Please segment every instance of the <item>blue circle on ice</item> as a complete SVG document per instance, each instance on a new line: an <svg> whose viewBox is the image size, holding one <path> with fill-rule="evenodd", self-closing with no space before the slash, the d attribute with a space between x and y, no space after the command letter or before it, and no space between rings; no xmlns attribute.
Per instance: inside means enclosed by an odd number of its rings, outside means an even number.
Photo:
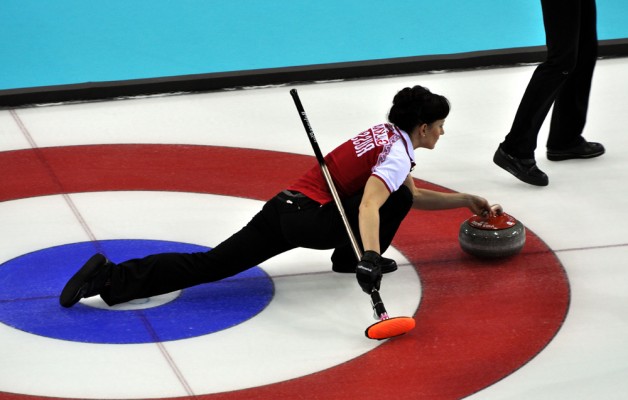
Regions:
<svg viewBox="0 0 628 400"><path fill-rule="evenodd" d="M205 335L235 326L257 315L269 304L273 297L274 287L272 280L260 267L254 267L230 278L185 289L162 300L142 299L129 309L92 306L80 302L68 309L59 306L58 296L67 281L93 253L101 251L114 262L143 257L150 254L168 252L205 252L210 248L191 244L153 240L129 240L100 241L96 243L84 242L52 247L29 253L0 264L0 322L28 333L63 340L92 343L125 344L152 343L185 339Z"/></svg>

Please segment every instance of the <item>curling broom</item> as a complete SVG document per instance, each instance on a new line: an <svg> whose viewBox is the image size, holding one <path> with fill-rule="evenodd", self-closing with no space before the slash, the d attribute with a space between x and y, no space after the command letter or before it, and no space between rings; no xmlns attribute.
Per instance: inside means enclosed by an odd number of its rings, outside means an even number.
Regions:
<svg viewBox="0 0 628 400"><path fill-rule="evenodd" d="M329 171L327 167L323 156L296 89L292 89L290 92L295 104L324 177L332 195L349 237L352 247L359 263L362 257L362 253L354 234L352 230ZM415 322L413 318L409 317L389 317L380 295L377 289L373 289L370 295L375 318L379 321L371 325L365 330L365 336L371 339L382 340L402 335L414 328Z"/></svg>

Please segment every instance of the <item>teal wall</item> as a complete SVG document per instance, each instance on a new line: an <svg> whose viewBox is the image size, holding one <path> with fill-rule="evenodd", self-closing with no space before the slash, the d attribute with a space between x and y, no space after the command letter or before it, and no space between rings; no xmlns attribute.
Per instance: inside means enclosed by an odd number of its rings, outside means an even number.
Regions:
<svg viewBox="0 0 628 400"><path fill-rule="evenodd" d="M467 52L544 45L544 36L539 0L390 0L317 0L258 0L116 0L98 1L76 0L1 0L0 8L0 90L94 82L127 80L332 63ZM628 38L628 0L606 0L597 2L600 40Z"/></svg>

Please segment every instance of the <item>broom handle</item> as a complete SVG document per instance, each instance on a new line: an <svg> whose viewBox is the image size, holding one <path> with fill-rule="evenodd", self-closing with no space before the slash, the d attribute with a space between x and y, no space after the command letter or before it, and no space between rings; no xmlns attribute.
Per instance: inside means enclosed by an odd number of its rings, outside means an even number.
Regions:
<svg viewBox="0 0 628 400"><path fill-rule="evenodd" d="M308 137L325 180L329 188L346 230L358 262L362 259L362 253L352 229L350 225L339 196L334 184L315 136L303 106L301 102L296 89L291 89L290 93L293 99ZM370 295L373 309L380 320L388 319L388 315L378 290L374 288Z"/></svg>

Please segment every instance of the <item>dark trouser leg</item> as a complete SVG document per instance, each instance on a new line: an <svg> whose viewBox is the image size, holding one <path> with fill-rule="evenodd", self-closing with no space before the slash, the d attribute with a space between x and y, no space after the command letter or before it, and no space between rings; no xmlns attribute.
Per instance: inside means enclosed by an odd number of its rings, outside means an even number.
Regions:
<svg viewBox="0 0 628 400"><path fill-rule="evenodd" d="M384 253L391 243L401 223L409 211L412 205L412 195L409 189L403 184L398 190L392 193L386 202L380 209L380 247L381 253ZM344 206L349 220L361 250L363 251L363 247L360 238L359 226L358 222L359 206L362 199L362 192L345 202ZM332 255L332 263L338 265L355 265L357 262L356 257L350 242L347 237L344 243L336 248Z"/></svg>
<svg viewBox="0 0 628 400"><path fill-rule="evenodd" d="M152 255L141 259L130 260L119 264L113 268L110 286L100 295L108 305L122 303L133 299L149 297L200 284L219 280L239 273L294 247L285 241L279 223L280 206L277 199L273 199L264 205L263 209L241 230L208 252L187 254L179 253L168 253Z"/></svg>
<svg viewBox="0 0 628 400"><path fill-rule="evenodd" d="M574 70L578 56L578 45L580 38L580 0L541 0L542 5L547 46L547 60L537 67L528 85L518 108L510 131L501 145L504 151L517 158L527 159L534 158L534 150L536 149L538 133L550 109L560 90Z"/></svg>
<svg viewBox="0 0 628 400"><path fill-rule="evenodd" d="M575 68L559 92L554 104L547 146L549 150L563 150L577 146L584 141L582 134L586 121L592 80L598 53L598 46L596 16L596 5L595 0L581 0L580 25L577 63Z"/></svg>

